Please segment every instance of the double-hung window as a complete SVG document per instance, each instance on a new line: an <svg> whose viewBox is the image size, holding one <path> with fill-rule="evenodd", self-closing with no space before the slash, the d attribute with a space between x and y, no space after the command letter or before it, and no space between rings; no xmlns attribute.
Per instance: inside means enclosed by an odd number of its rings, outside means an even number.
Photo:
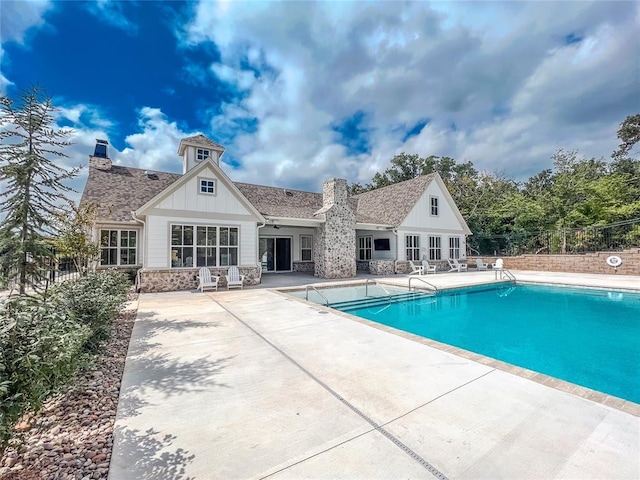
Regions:
<svg viewBox="0 0 640 480"><path fill-rule="evenodd" d="M313 252L312 248L313 242L313 237L310 235L300 235L300 249L301 261L307 262L312 261L313 257Z"/></svg>
<svg viewBox="0 0 640 480"><path fill-rule="evenodd" d="M137 255L137 231L133 230L110 230L104 229L100 231L100 243L101 265L109 266L136 265Z"/></svg>
<svg viewBox="0 0 640 480"><path fill-rule="evenodd" d="M405 239L406 255L406 260L416 261L420 259L420 235L406 235Z"/></svg>
<svg viewBox="0 0 640 480"><path fill-rule="evenodd" d="M460 237L449 237L449 258L454 259L459 259L460 257Z"/></svg>
<svg viewBox="0 0 640 480"><path fill-rule="evenodd" d="M442 256L441 251L441 236L429 236L429 260L441 260Z"/></svg>
<svg viewBox="0 0 640 480"><path fill-rule="evenodd" d="M201 225L171 225L171 245L170 249L171 267L175 268L186 267L209 267L238 265L239 253L239 227L228 227Z"/></svg>
<svg viewBox="0 0 640 480"><path fill-rule="evenodd" d="M372 256L372 236L363 236L358 238L358 260L364 261L371 260Z"/></svg>
<svg viewBox="0 0 640 480"><path fill-rule="evenodd" d="M439 212L439 201L438 197L434 196L430 196L430 215L433 216L438 216Z"/></svg>

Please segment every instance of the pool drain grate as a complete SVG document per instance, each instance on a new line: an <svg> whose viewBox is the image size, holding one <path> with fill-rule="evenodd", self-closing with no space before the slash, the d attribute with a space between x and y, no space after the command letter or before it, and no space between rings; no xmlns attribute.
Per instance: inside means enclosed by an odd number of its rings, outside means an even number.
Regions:
<svg viewBox="0 0 640 480"><path fill-rule="evenodd" d="M448 477L441 472L426 460L383 427L378 424L373 420L323 382L294 359L241 319L222 305L221 306L231 315L265 342L287 359L328 392L369 424L375 429L430 472L433 476L440 480L448 480Z"/></svg>

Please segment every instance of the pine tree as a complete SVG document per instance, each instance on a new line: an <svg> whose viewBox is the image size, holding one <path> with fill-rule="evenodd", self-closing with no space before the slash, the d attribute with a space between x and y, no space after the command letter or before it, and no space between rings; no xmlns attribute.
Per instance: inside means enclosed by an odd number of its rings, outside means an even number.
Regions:
<svg viewBox="0 0 640 480"><path fill-rule="evenodd" d="M43 279L45 268L53 259L50 245L47 240L55 233L55 217L68 199L64 195L73 190L62 182L77 175L79 169L69 169L58 164L53 159L68 157L62 150L71 144L66 138L72 130L55 128L54 119L55 108L41 87L35 86L22 92L15 101L6 96L0 97L0 184L2 188L0 195L0 211L4 217L0 226L0 263L2 267L0 274L5 282L16 274L20 294L24 294L27 286L35 286Z"/></svg>

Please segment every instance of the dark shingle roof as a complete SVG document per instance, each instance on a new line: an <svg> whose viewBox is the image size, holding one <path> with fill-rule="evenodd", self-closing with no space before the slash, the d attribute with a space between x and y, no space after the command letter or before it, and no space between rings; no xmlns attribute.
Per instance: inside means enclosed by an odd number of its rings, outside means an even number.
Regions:
<svg viewBox="0 0 640 480"><path fill-rule="evenodd" d="M91 167L80 204L91 202L99 203L98 218L102 221L132 221L131 212L139 208L182 176L176 173L156 172L148 176L145 170L114 165L108 171ZM385 187L351 197L349 201L351 208L355 210L358 222L396 226L400 224L415 204L433 178L432 174ZM323 207L323 194L275 187L233 182L252 205L263 215L268 216L307 219L316 219L315 213Z"/></svg>
<svg viewBox="0 0 640 480"><path fill-rule="evenodd" d="M391 185L367 192L356 195L353 198L357 199L357 209L359 221L364 222L360 217L370 219L365 223L372 223L397 226L401 224L435 176L435 174L421 175L413 179Z"/></svg>
<svg viewBox="0 0 640 480"><path fill-rule="evenodd" d="M216 149L220 149L224 150L225 148L223 146L201 134L188 137L184 138L181 142L189 143L199 145Z"/></svg>
<svg viewBox="0 0 640 480"><path fill-rule="evenodd" d="M322 194L274 187L235 182L236 186L255 208L263 215L281 217L311 219L315 218L314 213L320 209L323 203Z"/></svg>
<svg viewBox="0 0 640 480"><path fill-rule="evenodd" d="M86 185L81 200L81 205L90 202L99 204L97 216L101 221L132 221L131 212L143 205L183 175L172 173L158 172L148 175L145 170L134 168L114 165L108 170L90 167Z"/></svg>

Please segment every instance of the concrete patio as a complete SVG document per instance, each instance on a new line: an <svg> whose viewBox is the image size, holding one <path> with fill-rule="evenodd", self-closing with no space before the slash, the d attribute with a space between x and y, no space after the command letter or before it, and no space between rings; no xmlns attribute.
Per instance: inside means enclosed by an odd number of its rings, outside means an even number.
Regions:
<svg viewBox="0 0 640 480"><path fill-rule="evenodd" d="M141 295L122 385L110 472L111 480L129 479L362 478L617 478L640 478L640 417L422 343L313 304L309 304L262 287L240 291L206 293L186 292ZM640 277L515 272L518 279L640 289ZM493 271L432 275L425 279L441 287L493 282ZM395 276L379 280L406 284L407 276Z"/></svg>

